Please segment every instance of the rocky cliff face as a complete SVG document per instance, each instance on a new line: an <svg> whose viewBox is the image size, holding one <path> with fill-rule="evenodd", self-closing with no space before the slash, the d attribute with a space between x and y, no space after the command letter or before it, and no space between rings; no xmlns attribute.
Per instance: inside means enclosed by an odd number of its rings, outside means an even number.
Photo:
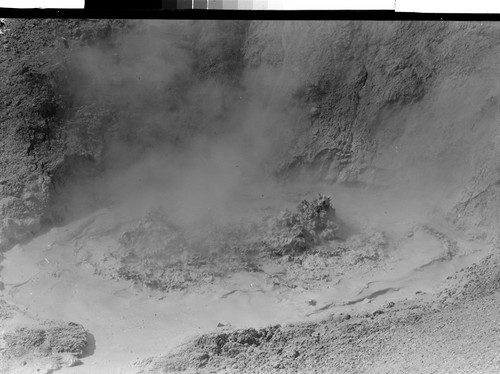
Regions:
<svg viewBox="0 0 500 374"><path fill-rule="evenodd" d="M71 62L73 48L82 48L86 45L106 40L112 32L115 22L101 21L90 22L55 20L6 20L2 27L2 41L3 49L0 66L2 78L0 85L2 99L1 108L1 193L0 205L2 214L1 243L5 246L31 236L41 229L44 219L51 222L58 205L63 204L66 185L86 180L94 171L98 150L87 148L90 141L87 131L91 128L97 128L105 123L100 113L85 112L85 106L75 96L72 84L78 84ZM77 128L77 120L84 123L86 128ZM60 190L62 198L56 197Z"/></svg>
<svg viewBox="0 0 500 374"><path fill-rule="evenodd" d="M266 171L285 180L299 180L360 183L376 187L399 186L411 192L433 197L450 216L450 220L478 235L493 236L499 221L495 203L499 198L498 134L499 90L497 80L500 28L494 24L426 22L302 22L192 21L149 22L94 20L5 20L1 27L0 86L0 186L0 244L5 248L38 232L44 227L75 218L114 199L119 184L131 184L132 179L109 182L109 175L126 175L135 166L143 171L136 185L168 177L144 166L176 159L188 149L205 152L217 160L227 154L246 170L242 174L249 178L266 164Z"/></svg>

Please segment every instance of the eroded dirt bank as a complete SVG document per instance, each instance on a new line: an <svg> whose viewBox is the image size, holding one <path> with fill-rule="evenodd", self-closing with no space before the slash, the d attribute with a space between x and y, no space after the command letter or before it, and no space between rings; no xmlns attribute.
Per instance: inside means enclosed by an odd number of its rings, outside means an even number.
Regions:
<svg viewBox="0 0 500 374"><path fill-rule="evenodd" d="M4 53L1 57L1 134L0 244L5 250L0 267L1 371L16 373L59 371L71 373L258 372L350 373L360 372L455 372L486 373L499 371L498 284L498 99L499 29L496 24L411 22L286 22L188 21L152 22L91 20L4 20L0 25Z"/></svg>

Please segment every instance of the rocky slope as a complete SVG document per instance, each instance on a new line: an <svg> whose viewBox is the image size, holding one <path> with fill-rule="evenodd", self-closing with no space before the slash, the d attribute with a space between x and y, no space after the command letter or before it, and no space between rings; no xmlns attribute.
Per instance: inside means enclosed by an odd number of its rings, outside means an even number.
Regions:
<svg viewBox="0 0 500 374"><path fill-rule="evenodd" d="M1 244L5 247L39 232L45 222L53 222L59 205L64 204L66 185L87 181L92 175L96 166L94 161L100 145L92 148L91 133L104 125L103 116L77 103L71 84L78 84L71 72L71 50L76 45L80 47L99 40L105 40L116 22L100 21L89 22L56 20L6 20L2 27L2 40L1 73L3 78L0 87L2 99L1 114L2 145L1 150L1 209L2 215Z"/></svg>
<svg viewBox="0 0 500 374"><path fill-rule="evenodd" d="M109 193L96 179L111 170L121 170L163 144L171 144L172 153L189 143L194 134L229 131L226 119L242 108L241 102L263 94L277 109L263 120L283 123L278 132L289 134L293 148L282 144L281 153L267 153L277 174L286 178L300 178L301 173L320 180L388 185L399 181L413 186L438 182L455 195L448 208L457 224L495 226L495 215L484 206L496 199L495 131L496 87L489 75L494 73L498 28L495 24L426 22L196 22L144 23L98 20L6 20L2 27L2 131L1 208L3 220L1 234L3 247L38 232L42 226L70 219L109 201ZM205 92L212 97L204 107L198 105Z"/></svg>

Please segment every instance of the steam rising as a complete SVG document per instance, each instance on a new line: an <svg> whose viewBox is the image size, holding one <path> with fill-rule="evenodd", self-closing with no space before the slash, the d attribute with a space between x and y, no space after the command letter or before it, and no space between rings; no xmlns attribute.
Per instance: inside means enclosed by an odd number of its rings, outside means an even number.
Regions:
<svg viewBox="0 0 500 374"><path fill-rule="evenodd" d="M273 187L270 177L275 162L286 149L291 137L290 121L294 110L286 105L287 88L277 84L280 72L275 69L247 71L234 78L234 72L211 72L211 65L203 65L196 47L196 39L202 35L208 46L223 43L215 29L225 27L224 22L206 23L201 27L189 21L138 22L135 30L108 45L100 45L88 48L76 57L86 82L79 96L99 95L104 103L118 109L122 115L108 141L109 147L104 150L107 174L97 184L97 189L106 189L114 202L134 202L134 209L162 204L180 220L191 221L205 215L212 216L240 203L246 195L256 195ZM237 62L244 57L228 53L229 58ZM238 52L241 46L223 46ZM233 76L228 82L227 76Z"/></svg>

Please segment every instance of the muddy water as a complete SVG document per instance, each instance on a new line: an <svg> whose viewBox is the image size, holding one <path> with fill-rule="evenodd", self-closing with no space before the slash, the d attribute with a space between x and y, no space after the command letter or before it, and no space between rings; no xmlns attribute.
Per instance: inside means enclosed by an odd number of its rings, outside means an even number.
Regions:
<svg viewBox="0 0 500 374"><path fill-rule="evenodd" d="M242 272L232 275L207 292L159 294L138 290L129 282L108 279L95 273L94 269L78 252L78 245L89 233L117 227L116 216L109 212L103 212L65 227L54 229L24 245L18 245L8 252L1 264L0 277L4 285L3 296L40 317L82 323L92 335L90 346L81 366L63 369L68 373L133 373L132 361L150 356L162 354L192 336L217 329L218 323L240 328L317 319L332 313L381 304L385 301L414 296L416 292L435 293L442 280L455 271L476 261L482 256L481 244L469 242L431 215L424 215L430 210L418 201L388 199L387 195L371 196L339 190L335 192L338 214L360 227L374 227L387 233L393 242L392 249L386 253L385 266L368 273L348 272L317 290L293 289L277 289L266 282L266 275L285 270L271 265L263 268L263 272ZM104 252L107 241L103 241L94 250Z"/></svg>

